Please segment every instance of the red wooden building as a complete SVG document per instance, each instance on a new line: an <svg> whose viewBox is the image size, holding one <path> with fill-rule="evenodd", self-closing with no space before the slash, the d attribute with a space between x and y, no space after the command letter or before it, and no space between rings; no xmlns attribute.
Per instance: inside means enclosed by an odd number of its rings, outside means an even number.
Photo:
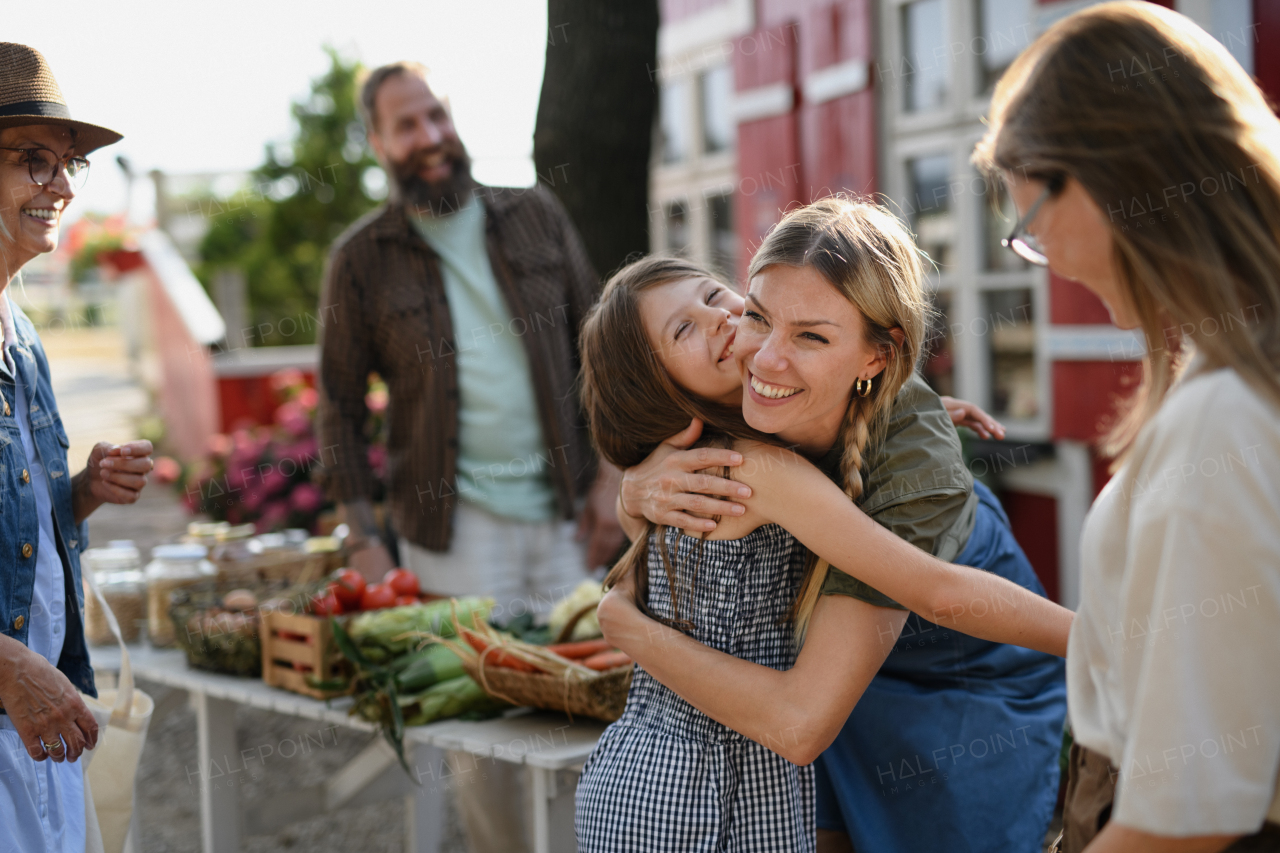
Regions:
<svg viewBox="0 0 1280 853"><path fill-rule="evenodd" d="M121 321L131 356L140 362L139 370L156 399L157 411L166 425L166 442L185 463L200 459L208 452L212 437L245 426L271 423L280 400L272 386L272 375L283 370L295 371L306 384L314 386L318 352L315 345L250 348L227 346L229 334L243 340L243 330L230 330L167 232L155 228L137 236L138 248L107 253L101 258L113 278L124 277L135 286Z"/></svg>
<svg viewBox="0 0 1280 853"><path fill-rule="evenodd" d="M1027 265L999 245L1014 220L1012 205L968 164L994 84L1020 50L1057 19L1086 6L1088 0L662 0L658 66L653 76L661 88L661 136L652 173L650 199L653 250L684 253L741 278L754 248L785 209L834 193L876 194L908 221L938 268L931 278L939 318L924 372L937 390L979 402L1010 427L1005 442L972 444L972 469L1001 492L1017 535L1053 598L1073 607L1078 599L1078 540L1086 509L1107 475L1094 445L1117 399L1136 376L1142 347L1135 336L1111 326L1105 307L1083 287ZM1280 92L1280 0L1168 0L1218 38L1275 99Z"/></svg>

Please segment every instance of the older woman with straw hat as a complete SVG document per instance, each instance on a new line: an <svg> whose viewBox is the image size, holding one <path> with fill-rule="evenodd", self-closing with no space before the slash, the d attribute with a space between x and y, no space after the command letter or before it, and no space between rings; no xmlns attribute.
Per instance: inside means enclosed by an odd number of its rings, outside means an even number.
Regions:
<svg viewBox="0 0 1280 853"><path fill-rule="evenodd" d="M6 845L25 851L84 851L85 809L79 754L96 743L99 728L77 691L96 696L82 622L83 599L79 554L88 545L86 517L104 502L128 504L136 501L152 466L150 441L95 445L85 469L71 477L67 457L68 442L52 391L48 362L34 325L4 291L28 260L57 248L59 222L88 173L87 154L121 139L120 133L73 119L43 55L27 46L0 42L0 480L0 750L0 826Z"/></svg>

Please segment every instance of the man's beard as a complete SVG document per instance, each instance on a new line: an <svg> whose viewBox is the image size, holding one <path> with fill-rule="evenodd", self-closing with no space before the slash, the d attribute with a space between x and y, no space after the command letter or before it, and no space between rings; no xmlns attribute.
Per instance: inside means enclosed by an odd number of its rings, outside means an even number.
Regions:
<svg viewBox="0 0 1280 853"><path fill-rule="evenodd" d="M469 155L459 146L457 150L447 153L453 167L448 177L433 184L418 175L424 158L424 152L416 152L403 162L392 164L392 177L394 197L423 216L448 215L463 207L476 184L471 174Z"/></svg>

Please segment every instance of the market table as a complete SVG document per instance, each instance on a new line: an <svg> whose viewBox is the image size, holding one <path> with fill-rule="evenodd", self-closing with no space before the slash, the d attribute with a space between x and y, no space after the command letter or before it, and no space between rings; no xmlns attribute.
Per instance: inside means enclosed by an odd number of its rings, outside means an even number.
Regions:
<svg viewBox="0 0 1280 853"><path fill-rule="evenodd" d="M573 798L577 775L607 724L548 712L514 711L503 717L484 721L447 720L405 729L406 760L420 784L411 783L383 738L379 738L323 784L252 805L242 816L235 774L245 772L255 759L264 766L263 744L242 749L237 741L234 713L237 704L369 732L375 731L371 724L346 714L352 700L346 697L325 702L267 686L262 680L215 674L189 668L183 651L130 647L133 676L186 691L197 716L198 767L187 775L199 779L203 853L233 853L239 849L242 828L257 835L318 813L406 796L406 852L437 853L444 833L444 792L471 769L446 761L446 750L470 754L472 762L503 761L527 767L532 791L534 853L574 851ZM120 653L117 647L90 649L94 670L119 671ZM306 751L311 739L308 735L295 747ZM316 745L323 747L324 728Z"/></svg>

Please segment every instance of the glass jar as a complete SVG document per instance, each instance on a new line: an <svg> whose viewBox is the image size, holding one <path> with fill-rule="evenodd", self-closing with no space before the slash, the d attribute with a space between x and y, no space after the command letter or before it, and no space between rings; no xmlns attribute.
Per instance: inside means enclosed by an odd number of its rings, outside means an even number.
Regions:
<svg viewBox="0 0 1280 853"><path fill-rule="evenodd" d="M232 526L229 522L223 521L216 522L189 522L186 534L180 540L185 544L198 544L210 548L217 544L219 535L224 535Z"/></svg>
<svg viewBox="0 0 1280 853"><path fill-rule="evenodd" d="M133 540L124 539L120 540L109 540L107 548L114 551L123 551L128 552L137 565L137 569L141 570L142 566L140 552Z"/></svg>
<svg viewBox="0 0 1280 853"><path fill-rule="evenodd" d="M217 572L219 588L224 590L250 586L256 582L256 554L253 546L254 524L227 526L216 533L216 544L210 549L209 558L214 564Z"/></svg>
<svg viewBox="0 0 1280 853"><path fill-rule="evenodd" d="M115 615L123 640L127 643L135 642L139 639L141 625L145 620L145 577L141 569L139 552L131 541L111 542L111 547L87 549L81 556L82 573L87 577L91 573L107 604ZM108 624L105 612L86 581L84 614L86 638L91 645L110 645L116 642Z"/></svg>
<svg viewBox="0 0 1280 853"><path fill-rule="evenodd" d="M175 644L174 626L169 614L171 593L175 590L193 586L215 577L216 570L213 564L206 559L207 550L203 545L191 544L160 545L152 549L152 560L146 568L148 630L152 647L169 647Z"/></svg>

